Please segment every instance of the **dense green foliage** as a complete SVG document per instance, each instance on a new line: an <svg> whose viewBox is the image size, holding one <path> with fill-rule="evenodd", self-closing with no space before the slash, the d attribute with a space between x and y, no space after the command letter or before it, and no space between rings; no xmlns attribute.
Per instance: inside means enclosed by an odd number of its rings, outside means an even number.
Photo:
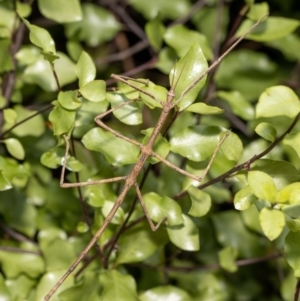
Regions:
<svg viewBox="0 0 300 301"><path fill-rule="evenodd" d="M50 300L157 301L207 301L296 300L300 289L296 284L300 274L300 126L299 77L300 45L299 29L300 7L296 0L258 2L251 0L214 1L172 0L111 0L103 1L53 0L21 1L1 0L0 5L0 71L1 75L0 116L1 125L0 164L0 300L40 301L66 272L104 222L122 189L123 181L67 188L60 187L61 167L65 161L66 138L71 148L66 160L67 172L64 183L74 183L128 176L141 152L138 143L147 144L166 101L168 90L174 89L176 103L152 148L160 157L149 157L137 179L149 216L155 224L166 218L158 230L152 232L134 189L130 190L97 243L76 269L62 284ZM200 77L237 39L266 14L266 18L206 76ZM100 113L104 116L103 121L113 132L95 124L94 120ZM214 158L201 184L195 179L201 176ZM134 143L120 139L116 132L138 142ZM185 171L166 166L165 159ZM122 74L131 78L114 76L110 74ZM185 175L184 171L192 174L194 179ZM110 114L104 113L117 106Z"/></svg>

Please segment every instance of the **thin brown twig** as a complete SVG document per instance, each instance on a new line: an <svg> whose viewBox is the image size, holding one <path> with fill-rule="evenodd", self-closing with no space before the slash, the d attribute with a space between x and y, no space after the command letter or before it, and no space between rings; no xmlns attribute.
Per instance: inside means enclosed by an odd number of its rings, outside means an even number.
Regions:
<svg viewBox="0 0 300 301"><path fill-rule="evenodd" d="M294 299L294 301L298 301L299 300L300 288L300 280L298 277L295 290Z"/></svg>
<svg viewBox="0 0 300 301"><path fill-rule="evenodd" d="M33 251L19 248L7 246L0 246L0 250L3 251L17 253L29 254L36 255L41 255L41 252L37 251Z"/></svg>

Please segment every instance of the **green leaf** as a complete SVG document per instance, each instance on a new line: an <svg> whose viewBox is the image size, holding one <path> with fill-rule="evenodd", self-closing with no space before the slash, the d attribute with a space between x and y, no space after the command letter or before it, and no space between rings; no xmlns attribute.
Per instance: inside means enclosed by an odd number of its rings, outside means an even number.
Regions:
<svg viewBox="0 0 300 301"><path fill-rule="evenodd" d="M214 126L209 126L200 125L196 126L185 128L177 133L171 138L170 143L171 147L171 151L189 159L197 162L202 161L212 155L218 143L219 139L219 135L220 131L218 127Z"/></svg>
<svg viewBox="0 0 300 301"><path fill-rule="evenodd" d="M221 145L220 149L228 160L233 161L238 161L242 155L243 151L243 146L242 142L238 136L235 133L231 132L222 132L220 135L220 139L224 139L223 138L226 134L227 136Z"/></svg>
<svg viewBox="0 0 300 301"><path fill-rule="evenodd" d="M264 16L268 14L269 14L269 6L267 2L261 2L263 3L258 3L251 6L250 10L248 11L247 16L248 18L254 21L257 21Z"/></svg>
<svg viewBox="0 0 300 301"><path fill-rule="evenodd" d="M136 290L136 286L134 278L130 275L126 275L122 274L116 270L107 270L102 274L101 274L99 278L103 288L101 295L101 300L106 301L118 300L119 301L138 301L138 298Z"/></svg>
<svg viewBox="0 0 300 301"><path fill-rule="evenodd" d="M176 61L177 57L176 53L175 52L172 48L166 47L165 47L161 49L158 55L158 60L155 65L155 67L165 74L169 74L174 65L174 61Z"/></svg>
<svg viewBox="0 0 300 301"><path fill-rule="evenodd" d="M278 193L277 198L277 202L283 203L288 201L291 204L295 204L300 203L300 183L298 182L285 186L282 190L281 189Z"/></svg>
<svg viewBox="0 0 300 301"><path fill-rule="evenodd" d="M83 279L75 286L73 286L65 290L59 294L59 299L62 301L66 301L71 300L75 301L84 300L96 300L100 298L99 293L101 289L100 283L98 277L95 277L95 272L93 271L88 271L90 272L85 272L84 275Z"/></svg>
<svg viewBox="0 0 300 301"><path fill-rule="evenodd" d="M165 138L160 134L159 134L155 142L153 147L153 151L162 157L165 158L167 157L169 153L170 147L168 140ZM142 131L142 132L145 136L143 140L143 141L144 146L149 140L151 135L152 134L154 129L153 128L149 128L147 129ZM160 162L160 160L154 157L150 156L148 159L148 162L149 160L151 164L154 164Z"/></svg>
<svg viewBox="0 0 300 301"><path fill-rule="evenodd" d="M62 134L67 133L71 130L74 124L75 120L76 113L77 112L64 109L58 102L55 102L55 107L51 112L49 115L49 121L52 123L54 135L58 136Z"/></svg>
<svg viewBox="0 0 300 301"><path fill-rule="evenodd" d="M172 226L167 226L167 230L170 241L176 246L181 249L187 251L198 251L200 248L200 242L198 229L196 225L194 223L187 215L183 214L182 215L184 222L182 225Z"/></svg>
<svg viewBox="0 0 300 301"><path fill-rule="evenodd" d="M248 174L248 180L249 186L253 192L255 196L262 200L266 200L272 203L276 202L277 190L273 180L272 177L265 173L260 171L250 171Z"/></svg>
<svg viewBox="0 0 300 301"><path fill-rule="evenodd" d="M1 38L0 41L0 50L2 54L0 57L0 71L1 73L11 71L9 70L13 70L14 67L12 59L9 51L10 47L11 41L12 40L8 39Z"/></svg>
<svg viewBox="0 0 300 301"><path fill-rule="evenodd" d="M197 104L192 104L184 110L196 113L205 115L220 114L224 112L224 110L220 108L213 106L209 106L204 103L195 103Z"/></svg>
<svg viewBox="0 0 300 301"><path fill-rule="evenodd" d="M235 260L238 254L237 255L237 250L231 247L226 247L219 251L218 253L219 263L222 268L229 272L233 273L237 271L238 270L238 266L236 265Z"/></svg>
<svg viewBox="0 0 300 301"><path fill-rule="evenodd" d="M60 92L59 92L57 101L61 106L63 108L67 110L75 110L81 107L82 103L77 97L77 91L68 91L64 92L62 91Z"/></svg>
<svg viewBox="0 0 300 301"><path fill-rule="evenodd" d="M132 7L139 12L148 20L153 19L159 15L163 19L176 19L188 13L190 8L190 4L186 1L182 0L173 0L171 7L168 2L157 0L146 2L142 0L130 0L129 2Z"/></svg>
<svg viewBox="0 0 300 301"><path fill-rule="evenodd" d="M296 34L291 34L289 35L284 37L280 39L266 43L267 46L272 47L281 51L288 61L289 60L300 60L300 53L297 51L300 47L300 37Z"/></svg>
<svg viewBox="0 0 300 301"><path fill-rule="evenodd" d="M267 159L260 159L253 164L251 169L261 171L272 177L277 189L280 190L284 188L287 185L294 182L299 181L300 181L300 174L298 170L291 163L284 161L279 161Z"/></svg>
<svg viewBox="0 0 300 301"><path fill-rule="evenodd" d="M120 225L121 224L124 222L124 212L122 208L120 206L111 221L112 224ZM107 217L111 211L115 203L116 202L105 200L103 205L101 209L102 213L104 217Z"/></svg>
<svg viewBox="0 0 300 301"><path fill-rule="evenodd" d="M41 256L33 254L25 253L17 253L4 251L0 250L0 260L2 269L4 274L9 278L14 278L23 273L28 276L32 278L36 278L42 275L44 271L44 262Z"/></svg>
<svg viewBox="0 0 300 301"><path fill-rule="evenodd" d="M167 99L167 91L164 87L153 84L154 83L149 83L147 86L143 87L143 90L149 94L150 94L154 97L152 99L150 96L143 93L140 93L140 96L142 100L148 107L152 109L156 107L162 108L161 102L165 102Z"/></svg>
<svg viewBox="0 0 300 301"><path fill-rule="evenodd" d="M199 217L203 216L207 214L211 207L211 198L209 194L201 190L200 190L193 186L188 187L188 193L191 199L192 203L192 205L188 213L191 215L195 217Z"/></svg>
<svg viewBox="0 0 300 301"><path fill-rule="evenodd" d="M2 171L0 171L0 191L3 191L11 189L12 187L11 183L7 180L8 179L4 176Z"/></svg>
<svg viewBox="0 0 300 301"><path fill-rule="evenodd" d="M251 188L247 185L237 192L234 197L234 203L235 209L240 210L247 210L257 199L257 198L253 193Z"/></svg>
<svg viewBox="0 0 300 301"><path fill-rule="evenodd" d="M288 35L294 31L300 24L300 22L297 20L289 18L277 17L268 17L267 20L261 23L249 33L246 37L248 39L261 42L267 42L282 38L283 37ZM236 34L237 38L241 36L256 22L249 20L245 20L241 25Z"/></svg>
<svg viewBox="0 0 300 301"><path fill-rule="evenodd" d="M106 85L105 81L101 80L94 80L90 82L89 82L79 89L79 91L82 95L84 97L90 101L94 102L98 102L102 101L106 99ZM85 76L88 77L88 75Z"/></svg>
<svg viewBox="0 0 300 301"><path fill-rule="evenodd" d="M37 59L29 65L26 68L24 72L24 82L32 84L36 84L46 91L57 91L58 89L57 83L56 83L51 66L40 54ZM58 77L58 80L61 87L65 85L73 82L76 80L76 76L74 72L74 63L64 53L58 52L59 57L54 63L54 69Z"/></svg>
<svg viewBox="0 0 300 301"><path fill-rule="evenodd" d="M102 153L110 164L117 166L120 166L128 164L133 164L138 160L138 156L140 151L138 146L132 144L115 136L111 133L100 128L94 128L84 135L82 141L87 149L97 151Z"/></svg>
<svg viewBox="0 0 300 301"><path fill-rule="evenodd" d="M284 248L285 253L285 257L288 263L292 268L294 272L294 276L299 278L300 276L300 246L299 242L300 236L300 232L289 232L287 236L286 236Z"/></svg>
<svg viewBox="0 0 300 301"><path fill-rule="evenodd" d="M58 271L49 272L43 275L39 281L36 290L35 300L43 300L46 295L65 273L65 270L56 270ZM72 277L68 277L53 295L51 300L59 300L58 296L61 292L74 285L74 278Z"/></svg>
<svg viewBox="0 0 300 301"><path fill-rule="evenodd" d="M139 300L142 301L190 301L192 300L188 293L180 288L173 286L169 285L165 285L163 286L158 286L147 290L141 294L139 296Z"/></svg>
<svg viewBox="0 0 300 301"><path fill-rule="evenodd" d="M154 192L150 192L142 196L145 203L146 207L151 218L153 220L157 223L160 222L163 218L167 218L167 225L172 226L179 225L183 223L182 212L180 206L172 199L166 196L162 197Z"/></svg>
<svg viewBox="0 0 300 301"><path fill-rule="evenodd" d="M279 208L287 215L294 219L296 218L300 218L300 204L298 203L296 204L288 205L282 204L284 205L279 205Z"/></svg>
<svg viewBox="0 0 300 301"><path fill-rule="evenodd" d="M117 255L117 264L139 262L143 261L148 258L152 255L160 248L167 243L168 239L165 230L160 227L155 233L151 231L150 226L146 223L141 223L127 231L121 236L118 244L119 248ZM118 300L117 298L113 300Z"/></svg>
<svg viewBox="0 0 300 301"><path fill-rule="evenodd" d="M78 61L76 65L76 67L75 71L77 76L79 80L79 87L81 88L83 87L94 80L96 76L96 69L94 64L89 54L84 51L83 50Z"/></svg>
<svg viewBox="0 0 300 301"><path fill-rule="evenodd" d="M12 299L15 300L26 300L28 295L35 285L36 281L22 274L19 275L19 276L13 279L6 279L5 284L9 291L10 291L11 299L6 300L6 299L2 301L7 301Z"/></svg>
<svg viewBox="0 0 300 301"><path fill-rule="evenodd" d="M44 0L38 0L38 6L40 11L46 18L51 19L59 23L63 23L79 21L82 19L82 14L80 4L78 0L69 0L71 1L57 0L50 1Z"/></svg>
<svg viewBox="0 0 300 301"><path fill-rule="evenodd" d="M287 145L294 149L298 156L299 159L300 157L300 133L298 132L294 132L286 135L283 141L283 144L286 145Z"/></svg>
<svg viewBox="0 0 300 301"><path fill-rule="evenodd" d="M43 165L49 168L54 169L61 165L62 160L63 158L63 154L59 152L57 148L53 148L48 151L42 154L41 158L40 160Z"/></svg>
<svg viewBox="0 0 300 301"><path fill-rule="evenodd" d="M188 107L194 102L200 91L203 87L206 80L206 76L199 81L196 85L192 87L199 78L207 70L208 66L207 62L198 43L194 43L190 48L186 54L177 62L173 68L170 73L169 78L170 85L174 88L175 95L175 100L179 101L178 105L181 111ZM172 86L176 84L175 88Z"/></svg>
<svg viewBox="0 0 300 301"><path fill-rule="evenodd" d="M38 111L33 110L29 110L20 105L17 105L13 107L13 109L17 116L15 123L17 123L24 120L28 118L28 120L20 126L19 127L15 127L12 131L13 134L19 137L31 136L38 137L42 135L44 133L45 129L45 123L43 117L39 114L33 117L32 116L36 114ZM9 127L13 125L9 124Z"/></svg>
<svg viewBox="0 0 300 301"><path fill-rule="evenodd" d="M243 96L239 91L218 91L217 94L218 97L226 101L230 106L233 112L234 113L238 116L246 120L250 120L254 119L255 115L255 112L253 107Z"/></svg>
<svg viewBox="0 0 300 301"><path fill-rule="evenodd" d="M31 25L28 21L22 18L24 22L28 29L29 29L30 33L29 37L31 42L38 47L41 48L43 52L48 54L53 55L53 60L59 57L55 56L56 52L55 45L54 41L48 31L43 28L39 27L35 25ZM52 63L51 59L49 61Z"/></svg>
<svg viewBox="0 0 300 301"><path fill-rule="evenodd" d="M3 141L5 144L9 153L14 157L19 160L23 160L25 156L25 152L23 147L19 140L18 140L14 138L4 139Z"/></svg>
<svg viewBox="0 0 300 301"><path fill-rule="evenodd" d="M123 123L130 125L134 125L141 124L143 120L141 108L139 107L138 103L134 102L113 111L114 116L118 119ZM107 99L111 104L112 108L116 107L129 100L124 94L119 93L115 92L117 93L108 93L107 95Z"/></svg>
<svg viewBox="0 0 300 301"><path fill-rule="evenodd" d="M121 26L113 14L109 11L97 5L90 3L81 3L82 13L82 20L77 22L65 24L65 28L66 34L69 39L75 39L84 42L91 47L95 47L103 43L112 39L117 33L120 30Z"/></svg>
<svg viewBox="0 0 300 301"><path fill-rule="evenodd" d="M263 208L260 212L259 216L260 224L262 228L263 232L268 238L268 239L272 241L278 237L282 232L284 228L285 224L285 217L284 213L275 209L267 208Z"/></svg>
<svg viewBox="0 0 300 301"><path fill-rule="evenodd" d="M165 30L165 28L163 24L157 16L156 18L147 22L145 27L145 31L147 35L149 41L152 47L157 51L159 51L161 47L163 41L163 37Z"/></svg>
<svg viewBox="0 0 300 301"><path fill-rule="evenodd" d="M31 13L32 12L32 8L30 4L28 3L23 3L19 1L17 1L16 4L16 10L20 16L24 18L28 17Z"/></svg>
<svg viewBox="0 0 300 301"><path fill-rule="evenodd" d="M286 116L290 118L294 118L300 111L300 104L299 100L297 96L293 91L293 90L288 87L284 86L275 86L265 90L265 92L260 96L259 101L256 108L256 117L267 117Z"/></svg>
<svg viewBox="0 0 300 301"><path fill-rule="evenodd" d="M228 211L215 213L212 218L214 226L216 233L216 237L218 241L222 246L227 247L229 246L238 251L239 256L248 258L258 256L261 252L261 245L258 241L256 235L252 233L247 229L242 221L240 213L232 210L226 210ZM248 243L244 244L246 240Z"/></svg>
<svg viewBox="0 0 300 301"><path fill-rule="evenodd" d="M74 158L76 157L68 156L66 164L66 168L71 171L75 172L79 172L83 167L82 163L76 159ZM61 161L61 166L62 164L62 159Z"/></svg>
<svg viewBox="0 0 300 301"><path fill-rule="evenodd" d="M300 219L291 219L293 220L288 220L287 219L286 224L290 231L295 232L296 232L300 231Z"/></svg>
<svg viewBox="0 0 300 301"><path fill-rule="evenodd" d="M204 55L207 60L211 60L213 58L213 54L208 43L207 39L205 35L201 34L197 31L187 29L184 25L174 25L176 26L169 27L166 31L164 35L164 39L167 45L171 47L175 50L179 57L181 57L185 55L193 43L198 43Z"/></svg>
<svg viewBox="0 0 300 301"><path fill-rule="evenodd" d="M277 133L276 129L270 124L265 122L261 122L263 123L260 123L256 126L255 131L258 135L267 140L272 142L276 139Z"/></svg>

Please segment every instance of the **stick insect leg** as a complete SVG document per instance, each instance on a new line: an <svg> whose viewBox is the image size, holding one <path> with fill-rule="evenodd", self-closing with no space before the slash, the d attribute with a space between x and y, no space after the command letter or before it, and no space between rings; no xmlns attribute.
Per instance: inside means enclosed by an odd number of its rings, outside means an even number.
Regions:
<svg viewBox="0 0 300 301"><path fill-rule="evenodd" d="M152 221L148 211L144 202L143 199L141 192L137 184L135 182L134 186L136 190L137 195L142 207L146 217L152 230L153 231L155 232L160 226L162 222L163 222L167 219L166 217L161 219L157 224L158 225L154 225L154 223Z"/></svg>
<svg viewBox="0 0 300 301"><path fill-rule="evenodd" d="M103 123L101 119L115 110L116 110L124 106L134 102L136 100L132 100L125 102L95 117L94 121L101 127L110 132L117 137L122 139L128 142L138 146L141 148L142 144L138 143L138 142L123 135L107 126L105 123Z"/></svg>
<svg viewBox="0 0 300 301"><path fill-rule="evenodd" d="M74 183L64 183L65 173L66 167L66 163L69 151L70 146L68 138L64 135L64 137L66 144L65 156L64 156L62 169L60 179L60 186L64 188L75 187L79 187L84 186L101 184L106 183L115 182L119 181L126 180L127 176L110 178L108 179L99 180L82 182Z"/></svg>
<svg viewBox="0 0 300 301"><path fill-rule="evenodd" d="M229 134L229 132L227 132L222 138L217 145L209 162L206 168L201 176L197 176L190 173L176 166L164 158L157 154L158 153L153 152L152 155L153 156L157 158L165 164L176 171L190 178L199 182L201 182L207 174L214 160L216 155L222 144L225 140Z"/></svg>

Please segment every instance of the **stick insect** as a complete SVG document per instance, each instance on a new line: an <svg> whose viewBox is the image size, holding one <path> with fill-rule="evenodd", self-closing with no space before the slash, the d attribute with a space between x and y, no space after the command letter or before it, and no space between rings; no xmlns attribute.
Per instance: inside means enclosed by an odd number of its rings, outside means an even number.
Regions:
<svg viewBox="0 0 300 301"><path fill-rule="evenodd" d="M110 132L117 137L135 145L140 148L140 154L138 159L131 171L127 176L114 177L108 179L75 183L64 183L66 167L66 161L69 151L69 143L68 138L64 136L66 147L65 153L60 180L61 187L65 188L92 185L125 181L125 183L111 210L101 226L88 244L68 270L55 285L45 297L43 301L48 301L53 295L69 275L71 274L97 241L110 223L119 208L122 204L128 192L131 188L135 189L137 197L140 202L146 217L152 230L156 231L167 218L162 218L156 225L152 222L151 218L144 203L140 189L137 183L137 178L143 167L148 157L152 156L178 172L196 181L201 182L209 170L218 150L228 135L224 135L217 145L212 155L206 168L201 176L196 176L176 166L153 151L153 146L166 121L170 111L179 103L188 92L194 88L197 84L202 79L223 60L224 57L236 47L245 36L257 26L266 16L266 15L260 19L245 33L222 55L195 80L176 98L175 92L175 87L177 83L173 83L170 90L167 93L165 102L157 100L154 96L128 81L131 78L112 74L113 78L120 81L159 102L162 106L162 110L147 144L142 144L119 133L108 126L102 121L103 117L120 108L133 102L133 100L128 101L105 112L97 116L94 120L96 124Z"/></svg>

